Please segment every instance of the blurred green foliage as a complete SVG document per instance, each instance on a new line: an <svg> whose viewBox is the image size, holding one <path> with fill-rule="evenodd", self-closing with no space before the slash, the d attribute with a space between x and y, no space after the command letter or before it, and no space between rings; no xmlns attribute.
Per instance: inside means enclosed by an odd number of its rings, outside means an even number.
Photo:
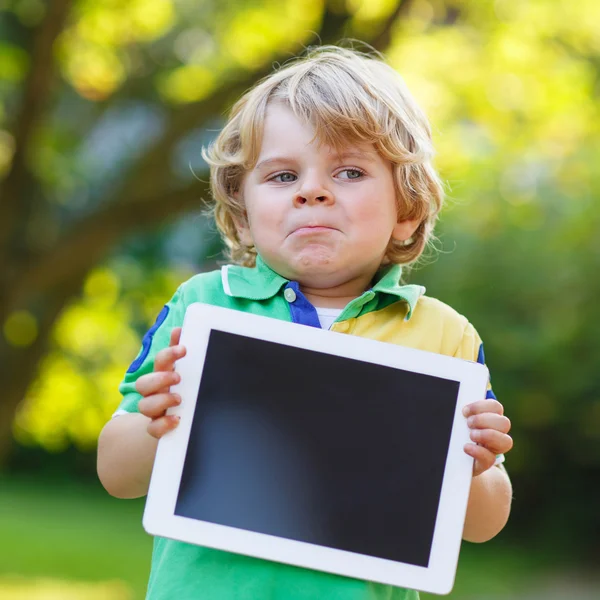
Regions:
<svg viewBox="0 0 600 600"><path fill-rule="evenodd" d="M156 218L143 222L147 227L171 216L171 223L144 235L135 232L139 224L134 216L121 226L117 216L109 224L116 232L97 259L90 245L90 266L81 272L81 293L70 294L48 333L48 346L14 418L13 433L19 444L58 453L73 445L82 452L93 451L99 430L119 404L117 386L138 348L140 338L182 279L215 265L219 243L200 211L207 175L198 150L222 124L224 112L242 89L269 69L272 62L285 60L338 18L347 34L373 40L392 14L383 49L390 63L401 73L433 122L439 169L448 186L448 204L438 228L438 249L409 278L469 317L483 337L495 392L512 420L515 446L506 463L515 485L515 506L507 533L517 540L526 533L594 559L599 557L597 500L600 496L600 321L596 315L600 288L600 102L600 4L595 0L500 0L328 1L321 0L237 1L146 0L121 3L114 0L78 0L53 46L60 80L48 99L48 115L39 123L26 157L33 193L44 210L28 212L18 230L32 257L50 256L62 237L111 207L139 202L139 215L147 211L144 202L156 192ZM38 0L7 0L0 9L0 179L10 173L19 143L11 123L18 112L21 88L32 66L30 47L48 7ZM13 350L30 348L44 332L39 299L14 304L1 325L4 343ZM163 196L172 210L157 209ZM191 190L190 201L176 203Z"/></svg>
<svg viewBox="0 0 600 600"><path fill-rule="evenodd" d="M118 386L123 376L123 369L138 353L141 330L145 330L156 317L157 306L161 306L183 279L191 276L192 272L179 269L146 272L134 261L118 260L110 265L93 270L86 280L81 298L66 308L56 323L53 334L53 348L44 358L39 375L17 415L14 429L17 440L24 444L39 444L50 452L61 452L73 443L82 451L94 449L100 429L111 416L119 402Z"/></svg>

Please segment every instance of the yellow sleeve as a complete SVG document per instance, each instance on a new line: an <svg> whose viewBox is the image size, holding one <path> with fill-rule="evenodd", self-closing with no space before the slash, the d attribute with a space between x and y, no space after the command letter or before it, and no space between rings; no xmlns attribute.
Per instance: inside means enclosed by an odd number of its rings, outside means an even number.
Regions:
<svg viewBox="0 0 600 600"><path fill-rule="evenodd" d="M479 335L471 323L467 322L465 329L457 350L454 355L455 357L479 363L485 365L485 357L483 347L483 343ZM490 381L488 384L486 398L497 399L492 389Z"/></svg>

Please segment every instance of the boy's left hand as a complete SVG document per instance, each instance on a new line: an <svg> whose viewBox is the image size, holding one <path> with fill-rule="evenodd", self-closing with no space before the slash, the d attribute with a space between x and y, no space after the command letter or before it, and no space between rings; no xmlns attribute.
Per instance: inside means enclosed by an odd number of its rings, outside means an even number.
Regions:
<svg viewBox="0 0 600 600"><path fill-rule="evenodd" d="M470 436L474 443L465 445L464 449L466 453L474 458L473 477L478 476L493 466L497 455L507 453L513 447L513 440L508 434L511 427L510 420L504 416L504 409L501 403L494 399L485 399L468 405L463 409L463 413L467 419L467 423L470 430Z"/></svg>

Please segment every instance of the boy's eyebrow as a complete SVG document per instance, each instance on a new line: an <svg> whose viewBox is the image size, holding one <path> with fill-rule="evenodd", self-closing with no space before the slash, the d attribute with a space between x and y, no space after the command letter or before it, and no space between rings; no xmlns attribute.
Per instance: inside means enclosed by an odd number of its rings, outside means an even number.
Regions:
<svg viewBox="0 0 600 600"><path fill-rule="evenodd" d="M369 151L346 151L334 156L338 160L342 160L352 158L358 159L370 162L375 162L375 157L373 152ZM296 162L296 159L290 157L280 156L274 156L261 161L255 167L256 170L269 165L277 163L291 163Z"/></svg>
<svg viewBox="0 0 600 600"><path fill-rule="evenodd" d="M372 162L376 160L373 152L368 150L362 151L352 150L354 151L349 151L343 152L335 156L338 159L342 159L355 158Z"/></svg>
<svg viewBox="0 0 600 600"><path fill-rule="evenodd" d="M270 165L276 163L288 163L297 162L293 158L281 156L276 156L274 157L268 158L258 163L255 167L255 169L260 169L261 167Z"/></svg>

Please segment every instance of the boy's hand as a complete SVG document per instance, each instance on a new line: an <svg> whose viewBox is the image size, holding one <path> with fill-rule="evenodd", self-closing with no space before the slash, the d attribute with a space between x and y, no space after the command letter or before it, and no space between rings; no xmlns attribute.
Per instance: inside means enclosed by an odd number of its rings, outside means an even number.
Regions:
<svg viewBox="0 0 600 600"><path fill-rule="evenodd" d="M187 354L184 346L179 345L181 333L181 328L174 328L171 333L169 348L163 349L157 353L154 365L154 372L139 377L136 383L136 389L143 397L139 403L139 412L152 419L148 426L147 430L150 435L158 439L179 424L179 417L172 415L167 416L165 413L168 408L179 405L182 401L179 395L170 392L170 386L180 382L180 376L174 372L174 362Z"/></svg>
<svg viewBox="0 0 600 600"><path fill-rule="evenodd" d="M463 409L463 413L467 418L467 423L470 429L470 436L474 443L465 445L464 449L466 453L474 458L473 477L480 475L494 465L497 455L507 453L513 447L513 440L508 434L511 427L510 420L503 415L504 410L502 404L493 399L486 399L469 404Z"/></svg>

